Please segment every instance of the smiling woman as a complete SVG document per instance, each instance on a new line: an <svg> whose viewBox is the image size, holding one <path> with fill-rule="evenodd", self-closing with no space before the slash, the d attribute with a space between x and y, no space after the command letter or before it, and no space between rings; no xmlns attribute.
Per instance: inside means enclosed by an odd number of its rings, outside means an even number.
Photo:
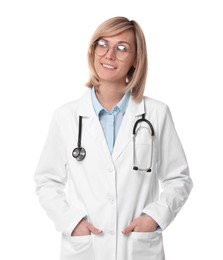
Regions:
<svg viewBox="0 0 223 260"><path fill-rule="evenodd" d="M173 220L186 201L192 188L192 181L189 175L188 164L175 128L169 108L166 104L143 95L145 87L147 71L147 53L144 35L138 23L123 17L115 17L106 21L96 29L90 42L88 54L90 77L87 84L89 88L83 96L60 107L54 113L47 140L42 153L35 175L35 179L40 202L50 217L55 223L56 229L62 233L60 260L78 259L83 260L118 260L165 260L162 239L162 232ZM159 192L159 182L163 189ZM76 143L77 147L72 146Z"/></svg>
<svg viewBox="0 0 223 260"><path fill-rule="evenodd" d="M94 67L99 79L98 81L99 85L110 84L114 84L118 89L122 90L126 89L127 82L126 81L126 76L130 68L134 68L135 58L135 43L134 34L132 30L127 30L115 36L109 37L105 37L101 39L95 43L95 48Z"/></svg>
<svg viewBox="0 0 223 260"><path fill-rule="evenodd" d="M131 21L124 17L115 17L107 20L98 27L91 38L88 51L88 61L90 73L90 78L86 85L91 88L93 85L98 91L99 80L100 78L96 69L97 62L103 66L103 64L113 67L118 66L118 72L122 69L122 78L119 77L120 82L115 82L121 84L125 91L131 90L133 98L137 101L141 100L143 95L146 82L147 70L148 65L146 43L143 31L137 22L131 19ZM106 44L102 46L107 50L104 52L100 51L98 55L98 47L103 47L98 45L102 42ZM124 54L117 48L125 50Z"/></svg>

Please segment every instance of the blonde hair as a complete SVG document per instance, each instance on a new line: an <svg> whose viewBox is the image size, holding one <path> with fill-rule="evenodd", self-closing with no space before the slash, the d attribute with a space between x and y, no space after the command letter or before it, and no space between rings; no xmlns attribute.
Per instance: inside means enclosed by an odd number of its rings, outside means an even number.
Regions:
<svg viewBox="0 0 223 260"><path fill-rule="evenodd" d="M96 30L92 36L89 46L88 51L88 62L90 77L86 85L86 86L90 88L93 86L97 89L99 85L99 78L95 70L94 63L94 43L102 37L114 36L128 30L132 30L134 34L135 38L136 50L136 58L134 66L131 67L126 77L126 91L130 90L132 96L135 101L141 101L144 92L146 81L148 64L146 43L143 31L137 22L133 20L130 20L124 17L115 17L107 20L100 25Z"/></svg>

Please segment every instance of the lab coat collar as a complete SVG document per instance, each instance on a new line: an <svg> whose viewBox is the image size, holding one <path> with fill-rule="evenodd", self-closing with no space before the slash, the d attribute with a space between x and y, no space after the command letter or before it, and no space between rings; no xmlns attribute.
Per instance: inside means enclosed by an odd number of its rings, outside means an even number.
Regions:
<svg viewBox="0 0 223 260"><path fill-rule="evenodd" d="M95 112L92 105L91 96L91 89L88 89L84 94L79 100L79 102L77 110L77 114L80 116L86 117L90 117L96 114L95 113Z"/></svg>
<svg viewBox="0 0 223 260"><path fill-rule="evenodd" d="M92 104L91 95L91 91L90 89L80 98L77 112L79 116L82 116L89 120L84 120L84 127L92 137L91 140L94 140L96 146L105 160L115 162L119 157L129 143L133 137L133 128L136 121L141 115L145 113L144 100L137 103L130 97L129 103L124 117L122 121L114 147L112 155L110 154L104 134L101 126Z"/></svg>
<svg viewBox="0 0 223 260"><path fill-rule="evenodd" d="M145 113L144 102L144 100L141 101L137 103L131 97L129 103L129 104L122 122L117 136L113 151L112 156L113 161L116 161L129 143L133 138L133 129L135 122L139 119L141 115Z"/></svg>

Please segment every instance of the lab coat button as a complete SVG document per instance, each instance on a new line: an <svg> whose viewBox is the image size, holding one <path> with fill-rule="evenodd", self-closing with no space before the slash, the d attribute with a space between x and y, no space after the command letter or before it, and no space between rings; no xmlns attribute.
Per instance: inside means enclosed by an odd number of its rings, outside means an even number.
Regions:
<svg viewBox="0 0 223 260"><path fill-rule="evenodd" d="M109 200L111 204L114 204L114 198L110 198Z"/></svg>
<svg viewBox="0 0 223 260"><path fill-rule="evenodd" d="M111 230L109 231L108 232L109 235L114 235L116 233L112 230Z"/></svg>
<svg viewBox="0 0 223 260"><path fill-rule="evenodd" d="M106 195L106 199L112 204L114 204L115 200L112 194L111 193L107 193Z"/></svg>
<svg viewBox="0 0 223 260"><path fill-rule="evenodd" d="M115 170L111 167L109 169L108 167L108 172L111 173Z"/></svg>

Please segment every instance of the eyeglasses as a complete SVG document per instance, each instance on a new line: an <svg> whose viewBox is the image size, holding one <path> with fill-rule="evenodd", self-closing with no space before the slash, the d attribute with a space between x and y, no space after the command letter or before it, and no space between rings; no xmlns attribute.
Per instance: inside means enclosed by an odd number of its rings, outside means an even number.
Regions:
<svg viewBox="0 0 223 260"><path fill-rule="evenodd" d="M123 61L128 57L131 52L130 48L127 46L123 44L118 44L114 46L113 47L109 45L106 41L102 40L99 40L95 42L94 45L95 54L99 56L103 56L111 49L109 48L113 48L113 50L117 59L121 61Z"/></svg>

